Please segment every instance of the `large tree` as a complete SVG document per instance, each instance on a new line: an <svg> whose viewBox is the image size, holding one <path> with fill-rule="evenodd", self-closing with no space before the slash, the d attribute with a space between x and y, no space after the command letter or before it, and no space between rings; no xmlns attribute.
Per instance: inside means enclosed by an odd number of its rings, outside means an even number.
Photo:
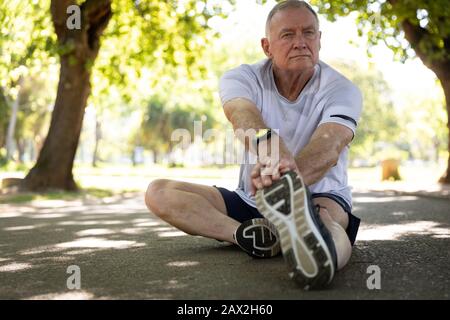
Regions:
<svg viewBox="0 0 450 320"><path fill-rule="evenodd" d="M101 41L115 40L114 45L109 45L109 49L115 52L107 58L108 62L99 72L106 76L110 82L122 87L132 84L133 80L128 78L130 69L134 69L134 75L139 77L139 68L144 65L149 66L173 65L192 66L207 44L208 21L211 17L223 15L218 1L196 0L179 1L89 0L80 1L70 0L52 0L50 8L53 23L59 46L58 52L60 61L60 77L49 131L38 159L35 165L24 179L23 185L24 189L39 190L53 188L71 190L77 189L72 172L73 163L81 131L84 113L91 90L91 80L92 68L100 51ZM80 28L71 29L67 27L68 7L76 4L80 8L81 18Z"/></svg>
<svg viewBox="0 0 450 320"><path fill-rule="evenodd" d="M448 0L360 0L356 1L340 0L313 0L309 2L319 8L319 12L334 22L338 16L346 16L353 12L357 13L358 30L360 35L366 34L370 45L375 45L383 41L394 52L397 57L403 61L415 55L419 57L424 64L435 73L442 86L446 101L447 117L447 125L449 129L448 149L450 152L450 8ZM450 153L449 151L448 163L446 172L440 181L444 183L450 183Z"/></svg>
<svg viewBox="0 0 450 320"><path fill-rule="evenodd" d="M90 66L97 57L100 47L100 38L112 15L111 4L110 0L85 1L81 6L82 25L80 29L68 29L67 24L67 8L77 3L72 0L52 0L51 5L51 13L53 23L60 47L60 76L55 103L48 135L35 165L25 178L24 188L31 189L59 188L69 190L75 190L76 186L72 173L73 162L76 151L81 130L85 107L91 90L90 77Z"/></svg>

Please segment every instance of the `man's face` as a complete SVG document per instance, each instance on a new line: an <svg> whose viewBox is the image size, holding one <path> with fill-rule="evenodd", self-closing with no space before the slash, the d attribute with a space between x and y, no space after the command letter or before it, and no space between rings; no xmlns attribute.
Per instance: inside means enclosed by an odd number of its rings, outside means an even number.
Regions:
<svg viewBox="0 0 450 320"><path fill-rule="evenodd" d="M273 64L281 70L292 71L303 71L312 67L319 61L320 40L321 34L318 29L318 24L313 14L306 8L289 8L276 13L272 18L268 32L268 38L263 38L261 43L267 56L272 59Z"/></svg>

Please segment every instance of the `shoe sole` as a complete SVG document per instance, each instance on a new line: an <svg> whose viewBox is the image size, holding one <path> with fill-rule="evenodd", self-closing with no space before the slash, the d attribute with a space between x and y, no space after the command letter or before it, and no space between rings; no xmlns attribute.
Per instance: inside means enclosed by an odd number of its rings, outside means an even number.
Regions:
<svg viewBox="0 0 450 320"><path fill-rule="evenodd" d="M289 276L301 287L306 290L322 288L329 284L333 278L335 270L331 254L319 230L312 219L309 206L304 204L308 204L308 195L301 178L295 172L289 172L284 175L270 187L258 191L256 195L256 202L259 212L277 227L280 238L280 242L283 255L290 271Z"/></svg>
<svg viewBox="0 0 450 320"><path fill-rule="evenodd" d="M279 254L281 250L279 239L275 226L265 219L263 218L254 218L256 219L249 220L245 222L240 226L236 235L236 240L239 246L252 257L259 258L270 258ZM265 244L271 242L273 236L276 241L269 246Z"/></svg>

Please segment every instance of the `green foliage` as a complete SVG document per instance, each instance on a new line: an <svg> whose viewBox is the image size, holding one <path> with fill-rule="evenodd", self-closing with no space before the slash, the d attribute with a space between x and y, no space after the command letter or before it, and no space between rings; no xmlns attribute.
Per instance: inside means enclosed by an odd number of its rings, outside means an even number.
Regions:
<svg viewBox="0 0 450 320"><path fill-rule="evenodd" d="M440 150L447 150L448 129L446 123L446 111L442 100L434 97L423 97L419 99L411 97L408 105L403 111L400 123L402 130L399 141L409 141L408 150L409 156L416 159L423 159L438 162L439 158L445 156L445 154L440 154Z"/></svg>
<svg viewBox="0 0 450 320"><path fill-rule="evenodd" d="M225 71L244 63L254 63L263 58L264 55L259 47L255 47L248 43L241 43L234 45L223 42L219 39L209 50L204 53L204 58L202 62L205 67L205 71L202 76L191 80L187 75L180 72L181 69L171 71L163 76L161 81L156 85L154 90L159 93L152 96L143 115L141 126L131 137L132 145L141 145L152 151L163 154L171 151L171 134L177 129L187 129L193 140L194 134L194 121L202 121L202 131L212 128L223 128L229 123L223 113L218 93L218 80Z"/></svg>
<svg viewBox="0 0 450 320"><path fill-rule="evenodd" d="M168 108L165 102L159 97L153 97L148 106L143 118L139 129L133 138L134 142L133 146L138 145L144 146L156 153L168 153L173 145L171 142L172 134L176 129L183 129L188 131L193 140L194 134L194 121L201 121L204 130L212 127L215 122L214 118L206 112L200 113L194 109L186 109L178 107L172 108Z"/></svg>
<svg viewBox="0 0 450 320"><path fill-rule="evenodd" d="M412 97L404 109L395 108L391 98L391 90L380 72L374 69L365 70L353 63L336 62L331 64L359 87L363 95L363 111L355 137L350 146L350 160L362 160L369 165L373 165L382 160L390 158L394 158L399 160L420 159L437 162L441 156L438 150L445 150L447 138L446 116L443 100L432 97L423 97L419 99Z"/></svg>
<svg viewBox="0 0 450 320"><path fill-rule="evenodd" d="M158 87L162 77L168 78L185 77L191 80L205 77L206 70L202 57L216 35L209 26L208 22L212 17L219 18L226 15L223 9L228 2L186 0L188 1L142 1L116 0L112 2L114 14L102 38L102 48L96 62L94 70L94 77L105 79L105 84L98 88L94 88L94 96L100 96L108 93L109 86L113 86L120 90L124 101L131 104L148 100L148 91L144 100L137 99L136 94L141 89L138 85L140 79L147 82L147 89Z"/></svg>
<svg viewBox="0 0 450 320"><path fill-rule="evenodd" d="M20 143L25 143L25 140L37 142L42 141L44 139L46 131L50 118L50 114L49 107L53 101L54 95L47 92L52 90L48 87L51 82L45 79L35 76L26 79L21 89L20 98L20 103L17 117L17 121L15 133L15 139Z"/></svg>
<svg viewBox="0 0 450 320"><path fill-rule="evenodd" d="M358 128L350 149L350 155L352 159L371 159L375 161L383 159L386 155L380 152L388 145L392 146L397 142L401 130L399 122L399 117L396 113L390 97L391 93L390 89L379 70L371 69L365 70L353 62L349 63L338 62L331 64L337 69L358 86L362 93L363 97L363 110Z"/></svg>
<svg viewBox="0 0 450 320"><path fill-rule="evenodd" d="M450 53L444 43L449 41L450 33L450 7L447 0L365 0L350 1L346 0L310 0L311 4L317 7L320 13L332 21L336 20L338 16L346 16L353 12L357 13L357 24L359 35L366 34L370 45L375 45L382 41L394 52L395 56L403 61L412 56L411 43L404 40L404 30L402 24L406 21L417 27L421 35L417 47L424 52L428 59L434 61L449 60Z"/></svg>
<svg viewBox="0 0 450 320"><path fill-rule="evenodd" d="M39 81L40 76L50 72L49 67L55 63L54 57L56 50L56 38L53 34L50 16L48 12L49 0L34 1L31 3L18 0L0 2L0 142L0 148L5 145L5 137L11 114L11 105L18 98L19 90L21 94L15 134L16 139L35 138L42 128L49 101L54 95L48 93L48 87L53 84L48 75L44 76L46 80L44 85L42 77ZM19 77L24 77L25 88L19 86Z"/></svg>
<svg viewBox="0 0 450 320"><path fill-rule="evenodd" d="M353 12L356 16L359 36L366 35L369 44L368 51L370 57L370 48L382 42L393 51L395 57L403 62L408 58L417 55L427 67L431 69L440 80L443 87L448 87L448 70L450 62L450 7L447 0L357 0L353 1L345 0L310 0L311 4L319 8L319 13L325 16L329 21L335 21L338 16L346 16ZM439 146L448 150L448 132L443 123L447 121L450 110L450 98L446 92L447 118L441 107L430 98L415 104L420 109L430 111L430 105L434 111L427 115L434 119L429 123L424 122L424 117L412 119L410 110L405 110L406 117L402 117L402 138L413 142L409 144L403 143L403 149L408 152L408 157L418 156L438 160L439 156ZM429 156L430 152L418 152L425 146L434 151L434 156ZM426 130L418 130L419 126L429 128ZM439 134L429 134L435 130L439 130ZM386 146L380 146L386 152ZM398 155L399 159L404 155Z"/></svg>
<svg viewBox="0 0 450 320"><path fill-rule="evenodd" d="M0 3L0 52L1 56L0 63L0 85L5 89L14 89L17 84L17 80L20 75L24 75L36 73L45 72L45 68L52 60L49 58L55 54L56 44L56 38L53 33L50 16L48 13L49 4L49 0L34 1L31 3L18 0L5 1ZM16 93L12 92L4 93L9 95L14 99Z"/></svg>
<svg viewBox="0 0 450 320"><path fill-rule="evenodd" d="M215 84L202 57L216 36L209 26L209 19L225 17L232 7L235 1L197 1L193 0L179 1L144 1L112 0L113 16L101 39L102 43L99 55L96 61L88 61L86 66L92 69L92 94L89 101L100 118L104 115L117 113L116 117L124 117L132 113L144 113L143 109L150 98L158 92L165 102L166 111L174 113L171 121L180 122L180 111L183 117L187 114L202 114L215 103L216 97L211 89ZM17 0L0 3L1 38L0 43L0 116L0 141L3 145L10 112L8 103L16 100L18 91L17 80L20 76L36 79L37 73L52 78L48 75L58 71L53 68L58 65L55 57L73 50L73 43L68 41L62 45L57 44L50 13L50 0L37 0L30 3ZM34 92L27 93L20 107L16 131L16 138L21 139L26 138L33 128L40 127L46 118L41 111L43 104L38 102L41 92L54 99L54 94L48 95L49 87L53 86L54 82L49 82L44 86L34 85ZM80 5L86 1L75 1ZM209 122L214 118L208 115ZM195 83L194 88L190 84Z"/></svg>

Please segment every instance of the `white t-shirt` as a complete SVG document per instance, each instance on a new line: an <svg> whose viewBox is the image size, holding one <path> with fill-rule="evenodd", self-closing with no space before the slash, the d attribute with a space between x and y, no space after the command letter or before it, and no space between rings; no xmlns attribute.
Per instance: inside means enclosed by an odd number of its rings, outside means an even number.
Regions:
<svg viewBox="0 0 450 320"><path fill-rule="evenodd" d="M223 104L234 98L245 98L254 103L261 112L263 120L268 127L279 130L279 134L292 154L297 155L308 143L313 133L320 124L331 122L341 124L351 129L354 135L362 108L362 96L358 88L349 80L328 65L321 61L315 66L315 72L296 100L291 102L279 93L274 80L271 60L266 59L251 65L244 64L225 73L220 80L220 97ZM351 207L352 201L350 188L347 180L347 169L348 145L340 154L337 164L329 170L322 179L309 187L312 193L331 193L341 196ZM242 164L240 172L237 194L248 204L255 207L254 197L250 196L251 182L250 175L253 165L249 164Z"/></svg>

